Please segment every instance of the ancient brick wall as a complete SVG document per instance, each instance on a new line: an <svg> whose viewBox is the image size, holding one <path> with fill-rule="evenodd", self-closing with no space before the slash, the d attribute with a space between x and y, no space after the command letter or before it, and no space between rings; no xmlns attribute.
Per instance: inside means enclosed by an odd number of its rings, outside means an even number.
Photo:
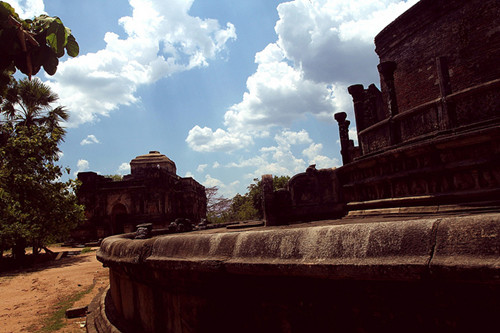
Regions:
<svg viewBox="0 0 500 333"><path fill-rule="evenodd" d="M381 62L392 61L396 62L397 68L394 75L398 105L401 112L439 97L440 90L435 57L446 57L448 61L451 91L456 92L500 77L500 67L498 61L500 57L500 8L497 0L423 0L399 17L375 37L376 50ZM387 101L385 85L381 82L382 90Z"/></svg>

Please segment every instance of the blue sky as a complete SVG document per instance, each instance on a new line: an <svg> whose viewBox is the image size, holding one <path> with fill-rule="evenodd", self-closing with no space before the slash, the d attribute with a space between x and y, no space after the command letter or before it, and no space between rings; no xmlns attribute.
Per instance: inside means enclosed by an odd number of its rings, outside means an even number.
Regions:
<svg viewBox="0 0 500 333"><path fill-rule="evenodd" d="M44 13L60 17L73 32L80 46L80 55L74 59L63 58L54 77L38 74L60 97L60 101L71 113L60 163L71 168L73 177L79 171L93 171L103 174L128 174L130 159L156 149L176 162L178 175L192 177L205 186L217 186L226 198L245 193L248 185L263 174L292 175L304 171L309 164L316 164L318 168L338 167L341 163L338 130L332 114L342 111L348 112L353 135L355 130L351 98L347 93L348 85L379 83L376 68L378 59L374 51L373 38L380 30L417 1L379 0L301 0L287 1L265 0L103 0L70 1L66 0L9 1L23 19Z"/></svg>

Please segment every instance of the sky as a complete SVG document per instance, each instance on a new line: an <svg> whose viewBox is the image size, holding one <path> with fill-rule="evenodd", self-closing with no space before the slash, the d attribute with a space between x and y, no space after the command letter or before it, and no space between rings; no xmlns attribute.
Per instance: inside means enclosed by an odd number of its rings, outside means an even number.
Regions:
<svg viewBox="0 0 500 333"><path fill-rule="evenodd" d="M130 174L130 160L153 150L159 151L175 162L178 176L193 178L207 187L218 186L220 194L230 198L247 192L247 186L263 175L290 176L303 172L313 163L318 168L340 167L341 161L338 128L333 114L346 111L351 122L350 136L356 139L352 100L346 88L353 84L379 84L373 38L386 26L418 0L293 0L91 0L79 1L57 0L7 0L21 17L27 19L44 13L59 17L72 32L80 46L80 55L75 58L62 57L54 77L41 72L37 75L59 95L59 104L65 106L70 114L60 161L62 166L71 168L71 179L82 171L93 171L103 175Z"/></svg>

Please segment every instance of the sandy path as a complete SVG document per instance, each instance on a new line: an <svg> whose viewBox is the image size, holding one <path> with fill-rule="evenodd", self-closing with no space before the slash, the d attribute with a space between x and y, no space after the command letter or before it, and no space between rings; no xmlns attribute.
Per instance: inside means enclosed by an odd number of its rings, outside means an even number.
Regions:
<svg viewBox="0 0 500 333"><path fill-rule="evenodd" d="M97 292L108 284L108 269L95 259L95 251L84 254L63 258L57 261L52 261L20 273L9 273L0 275L0 332L38 332L43 326L44 320L57 310L57 304L66 298L77 293L88 289L95 284L91 292L87 294L79 301L74 303L73 307L88 305ZM71 320L64 319L65 327L57 332L85 332L85 328L80 328L80 322L85 322L85 317Z"/></svg>

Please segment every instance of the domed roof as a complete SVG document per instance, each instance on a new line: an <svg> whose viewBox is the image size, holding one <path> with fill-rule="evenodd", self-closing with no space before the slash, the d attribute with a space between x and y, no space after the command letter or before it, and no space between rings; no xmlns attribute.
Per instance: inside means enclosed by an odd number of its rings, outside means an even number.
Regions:
<svg viewBox="0 0 500 333"><path fill-rule="evenodd" d="M176 173L176 167L175 163L166 156L157 151L151 151L147 154L138 156L130 162L131 168L131 173L133 174L140 169L148 169L150 168L165 169L170 172Z"/></svg>

